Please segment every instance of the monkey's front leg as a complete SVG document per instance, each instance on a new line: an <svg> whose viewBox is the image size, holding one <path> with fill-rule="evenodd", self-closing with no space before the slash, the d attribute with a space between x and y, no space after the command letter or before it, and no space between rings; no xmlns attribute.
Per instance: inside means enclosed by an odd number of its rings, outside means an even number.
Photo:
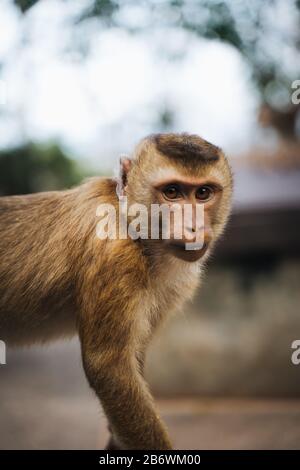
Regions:
<svg viewBox="0 0 300 470"><path fill-rule="evenodd" d="M137 356L137 361L140 373L144 378L145 359L146 353L146 345L144 345L144 346L141 350ZM106 446L105 449L110 451L115 450L119 450L120 448L116 439L113 434L110 424L108 426L109 433L110 431L110 436Z"/></svg>
<svg viewBox="0 0 300 470"><path fill-rule="evenodd" d="M99 397L110 424L115 441L115 445L119 446L124 449L143 449L162 450L171 449L171 445L166 431L155 409L152 398L143 379L140 375L134 357L120 355L116 357L107 352L107 356L101 353L97 357L86 349L83 353L84 368L90 383Z"/></svg>
<svg viewBox="0 0 300 470"><path fill-rule="evenodd" d="M116 308L105 311L105 303L101 310L101 323L97 311L87 311L80 316L79 323L79 331L81 343L83 363L87 379L99 398L109 422L114 439L114 444L123 449L135 449L166 450L172 448L167 432L154 406L153 399L141 374L136 352L136 338L137 334L133 317L122 315L122 310L118 312L118 321L110 322L111 318L116 319Z"/></svg>

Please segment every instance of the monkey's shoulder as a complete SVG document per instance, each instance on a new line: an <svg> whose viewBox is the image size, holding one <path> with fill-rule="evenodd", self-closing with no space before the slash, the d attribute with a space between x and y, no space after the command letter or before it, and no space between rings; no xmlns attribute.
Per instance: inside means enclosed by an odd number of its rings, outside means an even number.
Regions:
<svg viewBox="0 0 300 470"><path fill-rule="evenodd" d="M116 190L117 182L114 178L108 177L97 176L93 176L85 179L80 185L74 188L77 193L85 199L87 199L90 201L94 199L99 201L99 198L107 202L111 201L115 203L116 201Z"/></svg>

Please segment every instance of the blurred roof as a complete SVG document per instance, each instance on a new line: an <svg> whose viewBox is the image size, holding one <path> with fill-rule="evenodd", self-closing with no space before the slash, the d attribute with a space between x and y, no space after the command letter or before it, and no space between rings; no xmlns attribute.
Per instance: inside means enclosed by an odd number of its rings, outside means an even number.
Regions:
<svg viewBox="0 0 300 470"><path fill-rule="evenodd" d="M269 169L242 167L234 170L235 186L233 212L225 234L217 248L216 253L217 260L240 260L246 258L264 264L263 257L300 256L300 169Z"/></svg>
<svg viewBox="0 0 300 470"><path fill-rule="evenodd" d="M234 169L235 188L234 193L234 210L239 211L247 209L264 208L279 208L300 207L300 169L284 169L280 170L245 168Z"/></svg>

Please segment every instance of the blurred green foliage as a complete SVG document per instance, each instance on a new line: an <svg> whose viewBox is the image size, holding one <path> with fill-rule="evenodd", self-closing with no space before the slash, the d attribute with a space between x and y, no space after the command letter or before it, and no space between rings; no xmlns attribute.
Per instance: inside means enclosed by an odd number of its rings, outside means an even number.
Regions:
<svg viewBox="0 0 300 470"><path fill-rule="evenodd" d="M61 189L70 187L80 182L83 178L84 174L77 163L71 159L56 145L51 144L47 145L38 145L30 143L21 147L0 151L0 195L24 194L47 190Z"/></svg>

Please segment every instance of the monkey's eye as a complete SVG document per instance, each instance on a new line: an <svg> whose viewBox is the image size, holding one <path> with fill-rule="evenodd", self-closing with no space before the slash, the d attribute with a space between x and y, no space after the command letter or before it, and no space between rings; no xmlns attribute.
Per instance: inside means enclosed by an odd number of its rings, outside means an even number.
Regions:
<svg viewBox="0 0 300 470"><path fill-rule="evenodd" d="M164 187L163 193L166 198L170 200L174 200L179 198L181 197L181 193L179 188L177 185L173 184L171 185L170 185L165 188Z"/></svg>
<svg viewBox="0 0 300 470"><path fill-rule="evenodd" d="M196 192L196 198L201 201L208 201L212 197L214 192L212 188L208 186L202 186L198 188Z"/></svg>

